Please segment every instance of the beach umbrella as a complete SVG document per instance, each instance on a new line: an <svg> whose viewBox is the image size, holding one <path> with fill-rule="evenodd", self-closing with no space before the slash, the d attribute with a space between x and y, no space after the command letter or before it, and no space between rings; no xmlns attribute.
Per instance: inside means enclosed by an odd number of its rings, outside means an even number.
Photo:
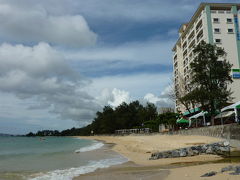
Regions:
<svg viewBox="0 0 240 180"><path fill-rule="evenodd" d="M189 123L189 120L182 118L180 119L179 120L178 118L177 123Z"/></svg>

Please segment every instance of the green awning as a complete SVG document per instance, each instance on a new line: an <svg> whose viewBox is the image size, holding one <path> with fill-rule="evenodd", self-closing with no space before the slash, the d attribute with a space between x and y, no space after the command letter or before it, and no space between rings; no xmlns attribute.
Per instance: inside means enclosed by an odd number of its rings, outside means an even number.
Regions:
<svg viewBox="0 0 240 180"><path fill-rule="evenodd" d="M182 118L180 119L179 120L178 118L177 123L189 123L189 120Z"/></svg>
<svg viewBox="0 0 240 180"><path fill-rule="evenodd" d="M240 109L240 104L236 106L236 109Z"/></svg>
<svg viewBox="0 0 240 180"><path fill-rule="evenodd" d="M192 113L200 111L200 108L193 108L195 109L191 109L189 114L189 111L184 112L183 115L184 116L188 115Z"/></svg>

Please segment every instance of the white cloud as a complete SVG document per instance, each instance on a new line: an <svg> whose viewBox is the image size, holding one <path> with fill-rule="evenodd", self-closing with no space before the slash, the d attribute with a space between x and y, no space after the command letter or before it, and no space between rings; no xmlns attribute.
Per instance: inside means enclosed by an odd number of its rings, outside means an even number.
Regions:
<svg viewBox="0 0 240 180"><path fill-rule="evenodd" d="M130 97L129 92L122 90L116 89L118 88L113 88L112 90L108 89L103 89L101 93L101 95L96 98L98 102L104 106L105 105L109 105L113 107L116 107L124 102L127 103L129 103L131 101Z"/></svg>
<svg viewBox="0 0 240 180"><path fill-rule="evenodd" d="M144 96L143 100L146 102L149 102L154 104L159 107L174 107L174 103L170 96L172 86L171 85L167 85L158 96L152 93L148 93Z"/></svg>
<svg viewBox="0 0 240 180"><path fill-rule="evenodd" d="M112 106L114 108L118 106L124 102L128 104L129 103L133 101L134 99L128 91L122 90L115 88L111 89L113 90L107 89L103 89L101 93L101 95L96 98L99 103L103 106L108 105ZM166 87L160 94L162 95L157 96L152 93L148 93L143 97L136 99L134 100L138 100L142 103L145 104L148 102L155 104L158 107L174 107L174 103L173 102L168 95L169 87Z"/></svg>
<svg viewBox="0 0 240 180"><path fill-rule="evenodd" d="M2 40L20 43L37 43L41 41L47 42L52 44L59 45L74 47L79 47L93 45L95 44L97 36L93 31L91 31L86 21L83 16L79 15L52 15L47 12L46 7L38 4L27 7L19 6L17 2L13 3L9 3L9 1L0 1L0 20L1 24L0 29L0 36Z"/></svg>
<svg viewBox="0 0 240 180"><path fill-rule="evenodd" d="M144 100L145 100L151 103L155 104L160 101L161 101L161 98L158 97L151 93L149 93L144 96Z"/></svg>
<svg viewBox="0 0 240 180"><path fill-rule="evenodd" d="M113 98L113 100L108 102L111 106L116 107L122 103L125 102L125 103L129 103L130 101L129 93L125 91L114 88L112 92Z"/></svg>
<svg viewBox="0 0 240 180"><path fill-rule="evenodd" d="M159 107L174 107L174 103L172 101L169 97L165 97L157 96L151 93L149 93L145 95L143 99L145 102L149 102L154 104Z"/></svg>
<svg viewBox="0 0 240 180"><path fill-rule="evenodd" d="M63 119L69 119L84 123L89 122L95 116L95 112L101 107L96 103L94 98L88 95L83 89L89 82L88 80L79 76L79 74L72 70L63 57L46 43L41 43L32 47L28 47L21 45L16 45L4 44L0 46L0 91L14 94L21 99L26 99L33 98L39 103L28 106L32 109L46 108L51 112L58 115Z"/></svg>
<svg viewBox="0 0 240 180"><path fill-rule="evenodd" d="M85 87L84 89L90 94L95 97L101 94L102 90L107 89L114 89L114 88L129 92L130 95L132 100L137 99L142 99L145 94L150 93L156 94L160 95L160 94L164 89L164 88L170 84L171 80L172 73L171 72L169 73L145 74L141 74L112 76L96 78L92 78L92 83Z"/></svg>

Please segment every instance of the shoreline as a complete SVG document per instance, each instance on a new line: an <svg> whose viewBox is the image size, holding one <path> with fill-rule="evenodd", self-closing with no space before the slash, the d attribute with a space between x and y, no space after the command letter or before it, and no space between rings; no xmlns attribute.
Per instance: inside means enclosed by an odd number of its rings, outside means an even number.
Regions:
<svg viewBox="0 0 240 180"><path fill-rule="evenodd" d="M135 136L97 136L77 137L83 139L88 139L100 141L106 144L110 144L110 149L127 158L129 161L120 165L112 166L105 169L100 169L94 172L82 175L73 179L75 180L82 179L99 179L97 180L106 179L114 179L118 180L125 179L135 180L136 179L151 180L160 179L173 180L179 178L188 180L193 179L203 179L200 176L211 171L220 171L223 167L236 164L231 162L224 162L222 157L214 155L202 155L189 157L175 158L171 158L156 160L148 160L152 152L155 152L159 147L159 150L169 150L203 143L206 144L221 141L224 139L202 136L184 136L176 135L172 136L164 135L143 136L139 135ZM207 178L212 179L216 179L223 180L227 179L234 180L239 178L239 176L231 176L226 173L223 173ZM188 172L195 172L192 174Z"/></svg>
<svg viewBox="0 0 240 180"><path fill-rule="evenodd" d="M103 142L105 144L112 144L111 149L116 152L138 165L145 166L152 166L167 165L179 163L201 162L208 161L215 161L223 159L222 157L215 155L203 155L188 157L173 158L169 158L158 160L149 160L151 153L159 151L171 150L184 147L187 147L198 144L207 144L222 141L222 139L218 138L209 137L201 136L195 136L165 135L141 136L136 136L83 136L78 136L78 138L85 139L95 140ZM153 139L156 138L157 140Z"/></svg>

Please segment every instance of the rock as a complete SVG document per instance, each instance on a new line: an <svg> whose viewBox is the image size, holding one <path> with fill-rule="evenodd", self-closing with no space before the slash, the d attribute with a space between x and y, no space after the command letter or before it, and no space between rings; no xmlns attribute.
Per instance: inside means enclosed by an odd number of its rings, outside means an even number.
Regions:
<svg viewBox="0 0 240 180"><path fill-rule="evenodd" d="M230 165L230 166L225 167L221 169L221 172L232 171L235 169L234 167Z"/></svg>
<svg viewBox="0 0 240 180"><path fill-rule="evenodd" d="M200 154L199 151L195 150L193 152L194 155L199 155Z"/></svg>
<svg viewBox="0 0 240 180"><path fill-rule="evenodd" d="M197 147L195 146L189 147L193 150L197 150Z"/></svg>
<svg viewBox="0 0 240 180"><path fill-rule="evenodd" d="M229 156L230 148L230 146L228 142L219 142L218 143L199 145L186 148L176 149L175 150L167 151L152 153L150 159L152 160L164 158L172 158L181 157L192 156L202 154L214 154L218 155ZM151 152L147 152L145 153L149 153ZM223 144L225 143L225 145Z"/></svg>
<svg viewBox="0 0 240 180"><path fill-rule="evenodd" d="M162 158L160 157L159 156L159 152L155 153L152 153L150 158L148 159L150 160L154 160Z"/></svg>
<svg viewBox="0 0 240 180"><path fill-rule="evenodd" d="M162 154L162 158L171 158L172 156L172 152L171 151L167 151Z"/></svg>
<svg viewBox="0 0 240 180"><path fill-rule="evenodd" d="M206 154L213 154L213 149L210 145L206 151Z"/></svg>
<svg viewBox="0 0 240 180"><path fill-rule="evenodd" d="M239 173L231 172L233 173L228 173L231 175L240 175Z"/></svg>
<svg viewBox="0 0 240 180"><path fill-rule="evenodd" d="M233 175L240 175L240 166L236 166L235 169L235 171Z"/></svg>
<svg viewBox="0 0 240 180"><path fill-rule="evenodd" d="M200 146L196 146L196 151L197 149L200 153L202 150L202 145L198 145Z"/></svg>
<svg viewBox="0 0 240 180"><path fill-rule="evenodd" d="M230 146L230 145L229 141L226 141L222 143L224 144L222 145L226 146Z"/></svg>
<svg viewBox="0 0 240 180"><path fill-rule="evenodd" d="M178 150L174 150L173 152L172 150L172 157L179 157L180 155L179 151Z"/></svg>
<svg viewBox="0 0 240 180"><path fill-rule="evenodd" d="M231 166L226 167L221 169L221 172L231 171L235 171L233 172L228 174L233 175L240 175L240 166L234 166L236 167L229 165Z"/></svg>
<svg viewBox="0 0 240 180"><path fill-rule="evenodd" d="M213 171L210 172L205 174L200 177L208 177L213 176L217 174L217 172Z"/></svg>
<svg viewBox="0 0 240 180"><path fill-rule="evenodd" d="M208 148L208 146L207 145L203 145L202 148L202 153L205 153Z"/></svg>
<svg viewBox="0 0 240 180"><path fill-rule="evenodd" d="M187 155L190 156L194 156L194 153L192 149L191 148L187 148Z"/></svg>
<svg viewBox="0 0 240 180"><path fill-rule="evenodd" d="M225 152L230 152L230 147L220 147L220 149L219 147L220 151Z"/></svg>
<svg viewBox="0 0 240 180"><path fill-rule="evenodd" d="M180 156L181 157L186 157L187 155L186 149L180 149L180 154L179 152Z"/></svg>

